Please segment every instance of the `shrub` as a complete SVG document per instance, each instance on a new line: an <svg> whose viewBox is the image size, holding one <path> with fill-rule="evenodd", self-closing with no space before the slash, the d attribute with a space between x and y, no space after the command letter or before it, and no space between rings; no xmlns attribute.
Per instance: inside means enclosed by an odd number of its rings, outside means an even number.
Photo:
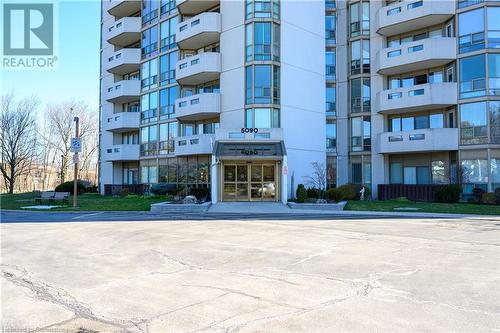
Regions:
<svg viewBox="0 0 500 333"><path fill-rule="evenodd" d="M195 196L198 200L202 200L203 199L206 201L210 200L210 189L208 188L192 188L189 190L189 194Z"/></svg>
<svg viewBox="0 0 500 333"><path fill-rule="evenodd" d="M474 202L479 203L481 202L483 195L486 192L483 189L479 188L475 188L472 190L473 198Z"/></svg>
<svg viewBox="0 0 500 333"><path fill-rule="evenodd" d="M438 191L436 194L436 198L438 202L447 203L455 203L459 201L461 192L462 192L461 186L457 184L449 184L451 185L447 185L440 189Z"/></svg>
<svg viewBox="0 0 500 333"><path fill-rule="evenodd" d="M405 197L399 197L397 198L391 199L391 201L399 202L403 203L407 203L411 202L410 200Z"/></svg>
<svg viewBox="0 0 500 333"><path fill-rule="evenodd" d="M486 192L488 193L484 193L482 197L482 203L487 204L495 204L496 202L496 197L494 192Z"/></svg>
<svg viewBox="0 0 500 333"><path fill-rule="evenodd" d="M151 193L155 195L160 195L173 194L177 192L178 190L176 185L175 184L163 183L156 183L158 184L153 184L150 189Z"/></svg>
<svg viewBox="0 0 500 333"><path fill-rule="evenodd" d="M119 196L122 197L127 197L129 194L129 189L125 187L126 188L122 188L119 192Z"/></svg>
<svg viewBox="0 0 500 333"><path fill-rule="evenodd" d="M317 199L318 197L318 189L314 188L307 188L306 190L307 198L313 199Z"/></svg>
<svg viewBox="0 0 500 333"><path fill-rule="evenodd" d="M297 203L303 203L306 201L307 197L307 193L305 188L303 184L299 184L297 187L296 193Z"/></svg>
<svg viewBox="0 0 500 333"><path fill-rule="evenodd" d="M500 187L498 188L496 188L494 192L495 193L496 201L497 204L500 204Z"/></svg>
<svg viewBox="0 0 500 333"><path fill-rule="evenodd" d="M68 192L73 193L74 189L74 182L72 181L68 181L58 185L55 189L56 192ZM86 188L84 184L79 179L77 182L77 190L79 194L84 193Z"/></svg>
<svg viewBox="0 0 500 333"><path fill-rule="evenodd" d="M342 194L339 188L331 188L326 191L326 196L329 201L338 202L342 200Z"/></svg>
<svg viewBox="0 0 500 333"><path fill-rule="evenodd" d="M356 197L356 193L354 190L352 185L350 184L346 184L339 187L338 188L339 192L340 190L340 200L354 200Z"/></svg>
<svg viewBox="0 0 500 333"><path fill-rule="evenodd" d="M92 186L88 186L85 190L86 193L98 193L98 187L95 185L90 185Z"/></svg>

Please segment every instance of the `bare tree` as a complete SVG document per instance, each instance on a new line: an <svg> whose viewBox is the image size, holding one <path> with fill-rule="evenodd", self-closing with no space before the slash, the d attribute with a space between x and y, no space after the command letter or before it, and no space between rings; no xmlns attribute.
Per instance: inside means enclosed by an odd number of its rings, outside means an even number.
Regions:
<svg viewBox="0 0 500 333"><path fill-rule="evenodd" d="M320 198L322 194L326 189L327 175L327 171L324 164L317 162L311 163L312 168L312 172L310 176L304 176L305 183L311 187L319 190L318 196L319 194Z"/></svg>
<svg viewBox="0 0 500 333"><path fill-rule="evenodd" d="M79 171L83 171L84 174L89 174L89 170L95 166L94 162L97 158L97 138L98 132L97 125L96 114L90 111L85 103L79 101L72 100L53 105L49 105L46 110L47 128L43 137L48 146L55 151L56 160L61 156L61 182L66 181L71 154L70 149L71 139L74 135L74 116L80 117L80 136L84 143L83 151L80 155L80 164Z"/></svg>
<svg viewBox="0 0 500 333"><path fill-rule="evenodd" d="M31 166L36 154L36 111L38 106L38 102L36 98L27 98L16 102L13 94L3 95L1 100L0 121L0 152L1 156L0 171L2 174L6 189L12 194L18 180L22 182L24 177L28 176Z"/></svg>

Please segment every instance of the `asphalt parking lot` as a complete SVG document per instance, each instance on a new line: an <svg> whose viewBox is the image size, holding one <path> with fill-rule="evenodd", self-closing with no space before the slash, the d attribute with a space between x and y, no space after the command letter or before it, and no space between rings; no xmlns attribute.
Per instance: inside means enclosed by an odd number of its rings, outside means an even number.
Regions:
<svg viewBox="0 0 500 333"><path fill-rule="evenodd" d="M489 332L500 331L500 218L428 219L386 219L361 217L352 219L284 221L265 220L132 222L1 223L1 256L2 270L1 293L1 325L4 332L36 330L40 332Z"/></svg>

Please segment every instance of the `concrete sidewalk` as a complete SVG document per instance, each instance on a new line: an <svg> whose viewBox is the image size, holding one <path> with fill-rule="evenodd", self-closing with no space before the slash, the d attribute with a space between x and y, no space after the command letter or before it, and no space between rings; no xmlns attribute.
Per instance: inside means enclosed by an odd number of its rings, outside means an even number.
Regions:
<svg viewBox="0 0 500 333"><path fill-rule="evenodd" d="M212 205L208 210L208 213L237 213L260 214L288 214L292 214L293 212L289 207L281 203L271 202L220 202Z"/></svg>
<svg viewBox="0 0 500 333"><path fill-rule="evenodd" d="M253 214L278 214L301 215L311 215L350 216L354 215L378 217L383 216L406 217L411 218L463 218L495 219L499 219L499 216L487 215L457 214L431 213L421 212L396 211L392 212L386 211L354 211L350 210L338 211L333 210L307 209L294 210L287 206L281 203L271 202L220 202L211 205L206 214L222 214L226 213L235 214L247 214L251 216Z"/></svg>

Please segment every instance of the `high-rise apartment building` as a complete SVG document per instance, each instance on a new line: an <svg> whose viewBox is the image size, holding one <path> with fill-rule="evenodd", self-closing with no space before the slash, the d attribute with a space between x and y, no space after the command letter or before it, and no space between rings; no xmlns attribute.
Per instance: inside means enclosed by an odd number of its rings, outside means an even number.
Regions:
<svg viewBox="0 0 500 333"><path fill-rule="evenodd" d="M136 1L102 0L101 94L100 123L100 180L102 193L108 185L169 183L182 187L210 187L213 201L285 201L295 193L295 188L314 172L314 162L325 167L328 186L353 183L369 185L377 198L379 185L393 184L416 185L462 183L465 197L476 187L490 192L500 185L500 1L453 1L441 0L397 1L269 0L186 0Z"/></svg>

